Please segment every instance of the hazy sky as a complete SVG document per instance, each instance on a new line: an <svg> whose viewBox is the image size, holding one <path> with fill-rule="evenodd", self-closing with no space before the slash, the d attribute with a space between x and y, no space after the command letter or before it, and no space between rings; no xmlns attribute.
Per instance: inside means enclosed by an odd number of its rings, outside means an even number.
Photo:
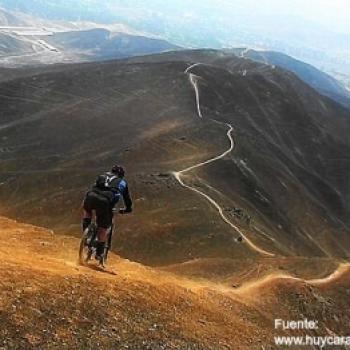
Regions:
<svg viewBox="0 0 350 350"><path fill-rule="evenodd" d="M164 10L174 9L177 13L182 11L204 15L212 10L218 13L242 12L246 15L292 15L314 21L338 32L350 33L350 0L146 0L65 0L0 0L0 4L5 3L12 7L19 3L25 3L28 10L36 6L40 3L53 8L64 3L72 3L72 13L76 12L78 7L74 5L79 3L87 8L99 9L102 11L106 8L117 11L121 7L126 7L131 10L136 7L161 12Z"/></svg>
<svg viewBox="0 0 350 350"><path fill-rule="evenodd" d="M328 28L339 31L350 33L350 0L268 0L252 1L248 0L247 2L254 6L253 3L259 8L259 11L265 11L266 13L285 14L291 14L303 17L328 27ZM229 6L234 6L235 0L231 1L224 1Z"/></svg>
<svg viewBox="0 0 350 350"><path fill-rule="evenodd" d="M147 5L150 10L158 9L161 13L162 10L172 8L176 11L182 11L197 14L205 15L206 12L212 10L218 13L227 13L240 12L246 15L291 15L303 18L317 23L339 32L350 33L350 0L191 0L162 0L148 0L146 7L144 1L134 0L106 0L104 3L117 10L119 6L127 6L131 9L134 5L139 7L142 2L147 9ZM96 0L89 0L92 4Z"/></svg>
<svg viewBox="0 0 350 350"><path fill-rule="evenodd" d="M340 31L350 33L350 0L194 0L190 1L174 0L167 0L167 5L173 4L179 8L182 7L192 12L205 7L206 9L211 8L224 12L228 9L228 12L238 9L243 12L247 9L246 13L270 15L292 15L314 21L336 31ZM159 4L159 0L148 0L148 4ZM123 3L119 0L110 0L110 3ZM128 2L131 6L134 1L130 0ZM161 11L162 4L158 7Z"/></svg>
<svg viewBox="0 0 350 350"><path fill-rule="evenodd" d="M210 47L214 48L231 47L250 47L280 51L324 69L332 70L340 68L350 75L350 0L101 0L0 0L0 4L9 9L14 9L51 20L92 21L99 23L121 23L147 34L156 35L184 47Z"/></svg>
<svg viewBox="0 0 350 350"><path fill-rule="evenodd" d="M146 0L49 0L0 0L0 4L6 4L11 7L16 7L16 4L23 4L18 8L23 9L24 5L27 11L36 9L40 6L54 9L55 7L59 8L62 4L72 4L71 10L72 16L78 11L83 9L109 13L112 15L119 12L121 8L126 8L133 13L135 9L143 11L155 11L161 13L175 12L179 14L184 13L205 17L212 12L223 15L228 15L236 13L242 13L247 17L251 16L272 15L292 15L297 17L313 21L337 32L341 32L350 34L350 0ZM143 12L139 12L141 19Z"/></svg>

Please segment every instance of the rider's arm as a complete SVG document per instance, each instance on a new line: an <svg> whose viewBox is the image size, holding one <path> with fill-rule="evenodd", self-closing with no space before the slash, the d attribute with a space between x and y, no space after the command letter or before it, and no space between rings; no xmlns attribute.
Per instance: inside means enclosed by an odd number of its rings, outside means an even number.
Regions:
<svg viewBox="0 0 350 350"><path fill-rule="evenodd" d="M119 185L119 189L121 194L122 194L125 207L125 209L121 209L122 214L123 213L127 213L132 212L132 201L127 183L125 180L122 180Z"/></svg>

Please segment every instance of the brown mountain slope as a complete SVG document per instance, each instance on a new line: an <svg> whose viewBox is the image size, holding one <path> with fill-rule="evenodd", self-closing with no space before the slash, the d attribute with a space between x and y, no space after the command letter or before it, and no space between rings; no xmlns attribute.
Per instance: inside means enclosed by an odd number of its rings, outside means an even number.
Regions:
<svg viewBox="0 0 350 350"><path fill-rule="evenodd" d="M121 219L114 245L121 256L152 265L166 265L201 259L256 259L266 252L280 256L318 257L324 259L349 257L349 212L350 184L348 180L350 145L347 135L350 131L350 112L317 93L290 73L215 51L198 50L172 53L133 60L77 65L60 66L33 71L31 75L7 77L0 85L0 102L2 117L0 128L1 147L0 196L2 214L52 228L61 233L79 235L80 205L84 193L98 174L117 161L125 164L135 201L135 215ZM253 220L249 222L233 210L238 207ZM181 177L185 186L181 185L176 176L190 167ZM236 240L242 232L245 238L240 245ZM230 153L230 137L234 140L234 147Z"/></svg>
<svg viewBox="0 0 350 350"><path fill-rule="evenodd" d="M152 349L272 349L274 336L296 333L290 331L277 334L273 327L275 318L292 319L308 318L319 321L319 329L311 335L326 335L331 331L340 335L345 333L350 320L347 294L350 287L350 275L348 267L344 266L339 269L337 274L325 279L307 282L276 272L235 289L224 283L214 284L208 281L181 277L137 264L112 255L107 271L97 271L90 267L79 266L76 262L76 254L79 243L77 239L65 236L58 236L42 228L22 224L0 217L0 233L3 238L0 250L1 266L0 275L0 346L5 349L109 349L113 348Z"/></svg>

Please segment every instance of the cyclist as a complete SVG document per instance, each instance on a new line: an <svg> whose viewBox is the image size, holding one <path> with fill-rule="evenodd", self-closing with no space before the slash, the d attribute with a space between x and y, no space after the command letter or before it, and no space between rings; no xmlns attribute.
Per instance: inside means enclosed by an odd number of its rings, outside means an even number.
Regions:
<svg viewBox="0 0 350 350"><path fill-rule="evenodd" d="M119 209L119 213L124 214L132 212L132 200L129 191L127 182L124 178L125 174L124 168L119 165L114 165L111 171L99 176L91 190L86 193L83 203L83 218L82 227L84 232L88 228L92 221L93 211L96 215L97 231L97 236L98 240L96 248L96 259L103 263L103 258L104 250L109 231L112 227L113 213L113 209L122 196L124 203L124 208Z"/></svg>

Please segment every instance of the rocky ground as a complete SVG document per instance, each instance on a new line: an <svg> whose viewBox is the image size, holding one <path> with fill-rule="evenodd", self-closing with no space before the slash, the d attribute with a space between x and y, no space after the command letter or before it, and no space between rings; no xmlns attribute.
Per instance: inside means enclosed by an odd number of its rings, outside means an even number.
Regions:
<svg viewBox="0 0 350 350"><path fill-rule="evenodd" d="M23 224L0 217L1 246L0 251L1 266L0 271L0 349L7 349L274 349L273 340L275 333L273 323L275 318L290 319L308 318L318 320L320 324L319 335L326 335L330 332L345 336L350 319L349 313L350 275L347 265L341 265L332 277L313 280L296 279L280 271L271 269L268 274L263 272L261 277L243 281L242 286L234 286L228 279L214 282L203 276L181 276L179 268L174 266L172 272L147 267L118 257L112 253L107 270L98 270L92 262L90 266L80 266L77 262L78 239L66 236L58 236L45 229ZM238 276L243 276L244 268L240 269ZM249 274L249 266L245 271Z"/></svg>

